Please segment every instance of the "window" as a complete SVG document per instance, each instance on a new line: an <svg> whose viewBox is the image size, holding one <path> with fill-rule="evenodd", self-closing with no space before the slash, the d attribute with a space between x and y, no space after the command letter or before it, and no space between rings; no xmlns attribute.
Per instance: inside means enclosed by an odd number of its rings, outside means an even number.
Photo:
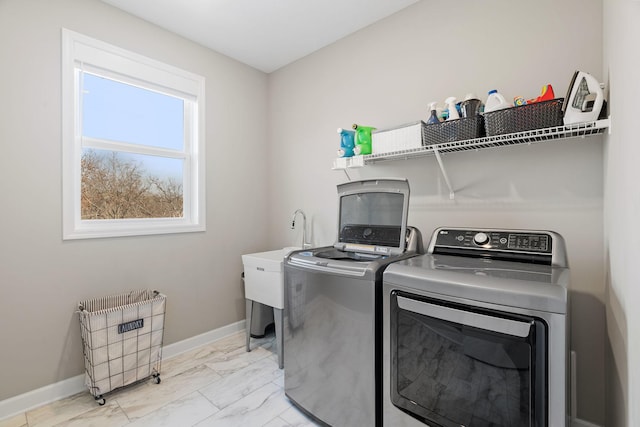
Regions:
<svg viewBox="0 0 640 427"><path fill-rule="evenodd" d="M63 68L63 239L71 239L200 231L205 230L204 169L204 78L68 30L62 29Z"/></svg>

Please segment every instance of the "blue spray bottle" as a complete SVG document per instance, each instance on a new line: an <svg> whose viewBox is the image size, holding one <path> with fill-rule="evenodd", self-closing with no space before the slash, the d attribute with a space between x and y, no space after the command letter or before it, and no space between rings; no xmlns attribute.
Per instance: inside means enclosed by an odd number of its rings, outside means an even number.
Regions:
<svg viewBox="0 0 640 427"><path fill-rule="evenodd" d="M429 124L435 124L440 123L440 121L437 114L437 103L435 102L431 102L430 105L430 116L427 121L426 123Z"/></svg>

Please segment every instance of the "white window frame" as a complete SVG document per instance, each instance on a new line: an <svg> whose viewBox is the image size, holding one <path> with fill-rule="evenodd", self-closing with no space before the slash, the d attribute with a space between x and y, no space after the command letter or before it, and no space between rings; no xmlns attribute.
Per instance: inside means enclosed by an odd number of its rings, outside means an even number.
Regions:
<svg viewBox="0 0 640 427"><path fill-rule="evenodd" d="M205 79L200 76L66 29L62 29L62 131L63 225L63 240L205 231L206 204L205 199L205 155L204 151L205 131L204 109ZM126 83L176 96L185 100L185 140L184 151L178 153L167 150L166 155L184 160L183 193L184 216L180 218L154 218L103 220L82 220L81 215L81 156L83 147L100 148L126 152L126 146L105 142L82 137L82 103L80 78L83 71L91 72ZM138 146L136 150L145 148Z"/></svg>

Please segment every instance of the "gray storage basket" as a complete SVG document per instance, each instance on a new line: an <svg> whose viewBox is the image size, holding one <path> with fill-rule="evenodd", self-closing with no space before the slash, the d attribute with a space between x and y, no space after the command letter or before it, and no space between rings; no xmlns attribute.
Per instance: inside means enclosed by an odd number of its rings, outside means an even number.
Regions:
<svg viewBox="0 0 640 427"><path fill-rule="evenodd" d="M557 98L555 99L532 103L515 107L507 108L490 112L484 114L484 122L487 136L507 134L545 128L555 127L563 125L563 98Z"/></svg>
<svg viewBox="0 0 640 427"><path fill-rule="evenodd" d="M102 406L105 402L102 395L121 387L152 377L159 383L160 377L166 296L156 291L138 290L127 293L80 302L78 306L86 374L85 383L94 397Z"/></svg>
<svg viewBox="0 0 640 427"><path fill-rule="evenodd" d="M483 118L480 114L475 116L444 121L439 123L427 124L423 127L423 145L431 145L479 138L484 136L484 131Z"/></svg>

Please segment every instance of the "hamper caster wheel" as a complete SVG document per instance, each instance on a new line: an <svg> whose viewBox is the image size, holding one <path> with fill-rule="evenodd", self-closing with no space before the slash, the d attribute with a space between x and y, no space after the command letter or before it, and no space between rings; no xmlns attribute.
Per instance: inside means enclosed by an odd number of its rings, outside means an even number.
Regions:
<svg viewBox="0 0 640 427"><path fill-rule="evenodd" d="M160 384L161 383L161 379L159 375L154 377L154 381L156 384Z"/></svg>
<svg viewBox="0 0 640 427"><path fill-rule="evenodd" d="M106 402L105 398L104 398L100 395L101 396L96 396L95 399L98 404L98 405L102 406L105 405Z"/></svg>

